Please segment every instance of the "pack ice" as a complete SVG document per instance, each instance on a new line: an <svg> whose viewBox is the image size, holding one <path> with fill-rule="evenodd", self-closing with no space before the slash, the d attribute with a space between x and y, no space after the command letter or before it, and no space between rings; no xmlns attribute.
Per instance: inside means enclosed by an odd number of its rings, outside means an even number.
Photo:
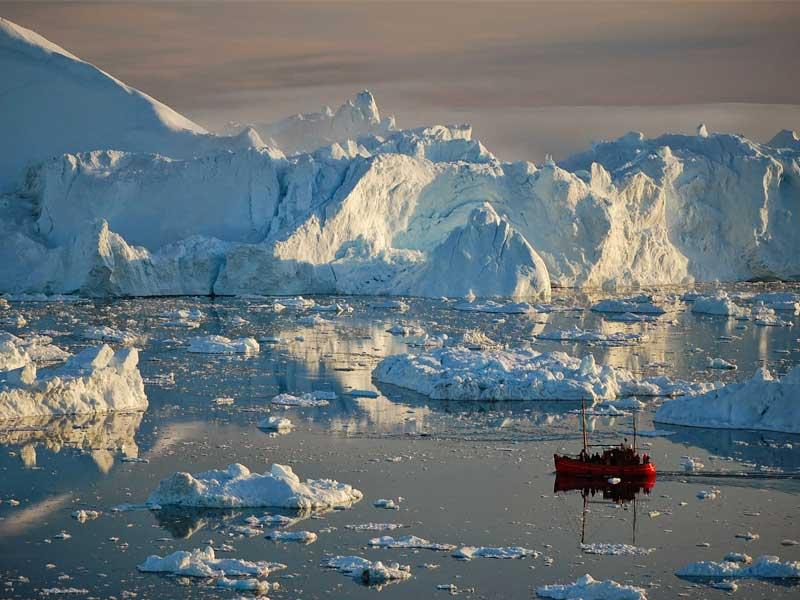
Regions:
<svg viewBox="0 0 800 600"><path fill-rule="evenodd" d="M398 129L392 120L382 119L372 94L363 92L337 110L294 117L260 131L285 149L265 146L252 127L233 137L214 136L157 101L129 87L32 32L5 20L0 23L0 66L4 75L0 100L0 150L0 291L98 296L202 294L280 294L321 293L480 296L547 296L551 286L654 285L698 281L796 277L800 273L799 150L779 135L780 148L728 134L643 136L635 133L601 144L560 163L503 162L493 155L462 125Z"/></svg>
<svg viewBox="0 0 800 600"><path fill-rule="evenodd" d="M349 485L328 479L307 480L303 483L289 466L273 464L269 472L264 474L252 473L242 464L231 464L227 469L207 471L193 475L186 472L178 472L160 482L158 487L149 497L147 503L151 506L165 506L169 505L210 508L274 507L308 510L349 506L362 498L362 493Z"/></svg>
<svg viewBox="0 0 800 600"><path fill-rule="evenodd" d="M66 360L63 364L39 369L27 353L20 353L9 340L0 344L0 365L5 355L12 354L21 360L21 364L11 365L12 369L0 373L0 420L30 417L119 412L137 412L147 410L148 403L138 366L138 351L134 348L125 348L115 352L108 345L88 348Z"/></svg>
<svg viewBox="0 0 800 600"><path fill-rule="evenodd" d="M751 379L745 382L729 384L701 395L690 395L665 402L657 411L654 418L655 422L690 426L727 429L744 429L765 430L800 434L800 365L780 379L775 379L766 368L760 368Z"/></svg>

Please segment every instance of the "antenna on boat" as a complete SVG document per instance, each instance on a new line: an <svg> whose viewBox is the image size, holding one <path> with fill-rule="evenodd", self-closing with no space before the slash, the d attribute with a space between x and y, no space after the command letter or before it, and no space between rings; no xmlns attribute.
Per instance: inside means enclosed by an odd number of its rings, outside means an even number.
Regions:
<svg viewBox="0 0 800 600"><path fill-rule="evenodd" d="M584 455L588 454L588 441L586 427L586 417L585 398L581 398L582 403L581 408L582 424L583 446Z"/></svg>
<svg viewBox="0 0 800 600"><path fill-rule="evenodd" d="M634 408L633 415L633 450L635 454L637 450L637 412Z"/></svg>

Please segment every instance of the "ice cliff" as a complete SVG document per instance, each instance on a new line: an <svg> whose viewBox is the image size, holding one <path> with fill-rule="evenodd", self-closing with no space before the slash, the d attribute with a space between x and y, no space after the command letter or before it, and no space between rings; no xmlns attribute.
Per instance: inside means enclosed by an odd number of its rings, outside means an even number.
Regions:
<svg viewBox="0 0 800 600"><path fill-rule="evenodd" d="M265 146L255 128L229 138L212 136L178 114L29 31L2 20L0 30L0 55L12 101L1 95L0 127L15 127L0 143L0 214L0 292L74 293L93 296L262 293L271 294L330 293L418 295L539 296L556 286L657 285L698 281L800 276L800 151L785 134L765 146L728 134L668 135L648 140L638 133L600 144L559 164L507 163L495 158L464 125L397 130L393 120L382 118L372 95L365 91L335 111L296 116L259 131L281 148ZM92 106L77 119L58 112L69 106ZM54 89L63 97L52 110L41 105ZM24 90L34 73L43 86ZM54 127L51 118L67 122L68 128ZM60 133L40 136L40 127Z"/></svg>

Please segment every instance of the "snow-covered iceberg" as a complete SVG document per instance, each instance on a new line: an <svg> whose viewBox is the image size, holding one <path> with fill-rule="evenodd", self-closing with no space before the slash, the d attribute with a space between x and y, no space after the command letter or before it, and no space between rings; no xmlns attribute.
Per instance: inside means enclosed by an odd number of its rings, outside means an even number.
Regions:
<svg viewBox="0 0 800 600"><path fill-rule="evenodd" d="M776 556L763 555L750 564L739 560L725 560L721 562L709 561L701 561L689 564L675 572L677 576L689 578L697 577L702 578L755 578L800 579L800 561L782 561Z"/></svg>
<svg viewBox="0 0 800 600"><path fill-rule="evenodd" d="M98 296L209 294L223 295L316 293L509 296L546 295L550 287L678 284L696 280L788 279L800 275L800 214L797 210L799 149L761 145L739 136L712 133L702 136L667 135L648 140L638 133L598 145L561 163L501 162L473 138L469 126L437 126L399 131L380 116L373 96L365 92L339 110L291 119L267 135L308 151L290 156L263 146L252 128L236 138L219 138L27 30L3 20L0 30L0 54L4 73L11 73L11 95L3 97L0 113L15 133L0 142L0 176L5 183L0 200L0 291ZM82 117L75 122L40 105L64 90L65 106L80 106ZM81 125L62 142L50 144L62 121ZM130 125L144 112L136 143L130 142ZM40 85L18 85L32 68ZM49 135L36 133L40 116Z"/></svg>
<svg viewBox="0 0 800 600"><path fill-rule="evenodd" d="M800 365L780 379L776 379L764 368L759 369L750 381L729 384L701 395L690 395L665 402L657 411L654 417L655 422L689 426L728 429L744 429L765 430L800 434Z"/></svg>
<svg viewBox="0 0 800 600"><path fill-rule="evenodd" d="M147 500L150 506L170 505L211 508L264 507L275 507L307 510L348 506L362 499L362 493L349 485L328 479L322 479L301 481L290 467L276 464L265 474L252 473L242 464L232 464L227 469L207 471L193 475L186 472L178 472L163 480Z"/></svg>
<svg viewBox="0 0 800 600"><path fill-rule="evenodd" d="M251 561L229 558L217 558L213 547L209 546L204 549L197 549L190 551L179 550L163 557L156 555L148 556L146 560L137 567L140 572L159 573L168 573L174 575L188 577L213 578L227 576L239 577L246 576L266 577L272 572L286 568L284 564L261 561Z"/></svg>
<svg viewBox="0 0 800 600"><path fill-rule="evenodd" d="M554 584L541 586L536 589L537 596L541 598L548 598L556 600L647 600L646 591L642 588L634 586L620 584L612 580L597 581L587 573L572 584Z"/></svg>
<svg viewBox="0 0 800 600"><path fill-rule="evenodd" d="M63 365L38 369L33 362L27 362L15 370L0 373L0 420L28 417L45 417L64 415L143 411L147 409L148 403L138 365L138 351L133 348L125 348L114 352L107 344L98 347L88 348L68 359Z"/></svg>

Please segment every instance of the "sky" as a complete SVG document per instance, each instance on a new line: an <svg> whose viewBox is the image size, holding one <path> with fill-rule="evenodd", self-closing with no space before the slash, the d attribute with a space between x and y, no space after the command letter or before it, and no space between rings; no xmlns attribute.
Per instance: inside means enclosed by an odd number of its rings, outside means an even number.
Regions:
<svg viewBox="0 0 800 600"><path fill-rule="evenodd" d="M421 2L378 0L354 2L297 0L282 2L2 2L0 14L35 31L209 128L229 122L271 121L287 115L337 105L364 88L372 90L383 112L395 114L399 125L472 122L477 137L503 158L541 160L547 152L559 157L585 147L591 140L616 137L634 129L653 136L666 130L690 132L703 120L711 130L739 132L764 142L781 128L800 128L800 2L649 1L471 2Z"/></svg>

